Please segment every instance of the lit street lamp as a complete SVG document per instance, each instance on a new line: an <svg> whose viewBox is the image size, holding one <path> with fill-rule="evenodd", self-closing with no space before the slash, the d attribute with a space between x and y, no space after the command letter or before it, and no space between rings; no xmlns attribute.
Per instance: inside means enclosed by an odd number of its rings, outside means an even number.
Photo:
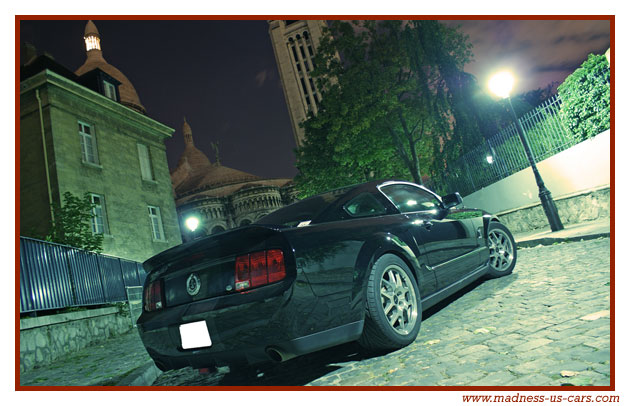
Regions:
<svg viewBox="0 0 630 406"><path fill-rule="evenodd" d="M186 226L189 230L193 241L196 237L196 231L198 227L200 222L198 218L194 216L193 216L186 218L185 223Z"/></svg>
<svg viewBox="0 0 630 406"><path fill-rule="evenodd" d="M199 224L199 222L198 218L194 217L190 217L186 219L185 223L191 232L194 232L197 228Z"/></svg>
<svg viewBox="0 0 630 406"><path fill-rule="evenodd" d="M509 72L503 72L495 74L489 81L488 86L493 93L500 97L508 100L509 107L517 127L517 131L526 153L528 159L533 171L539 191L539 196L542 206L547 218L552 231L558 231L564 228L558 214L557 208L549 190L545 186L541 176L538 170L529 144L526 137L520 121L517 116L511 102L510 95L514 82L514 78Z"/></svg>

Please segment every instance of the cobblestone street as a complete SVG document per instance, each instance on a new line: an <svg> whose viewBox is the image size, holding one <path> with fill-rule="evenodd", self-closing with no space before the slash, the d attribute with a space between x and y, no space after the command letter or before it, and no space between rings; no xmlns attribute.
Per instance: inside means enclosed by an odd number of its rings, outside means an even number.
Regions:
<svg viewBox="0 0 630 406"><path fill-rule="evenodd" d="M346 385L350 386L395 385L439 386L446 385L525 385L610 385L610 379L610 241L609 238L519 249L517 266L512 276L479 282L425 313L419 336L412 345L388 354L364 354L356 344L348 344L294 359L284 363L264 365L256 370L230 372L226 366L211 374L203 375L189 368L164 373L153 385Z"/></svg>

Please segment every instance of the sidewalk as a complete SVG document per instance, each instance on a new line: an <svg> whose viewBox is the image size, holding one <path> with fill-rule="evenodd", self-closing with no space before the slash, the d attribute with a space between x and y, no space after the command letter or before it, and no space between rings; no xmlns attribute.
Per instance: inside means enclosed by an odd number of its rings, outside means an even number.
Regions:
<svg viewBox="0 0 630 406"><path fill-rule="evenodd" d="M31 386L150 386L161 373L146 352L135 327L129 333L110 339L103 343L86 348L56 361L48 366L22 373L20 377L20 385L27 389ZM555 243L593 239L603 237L610 237L610 223L608 219L601 221L596 221L566 226L564 230L553 232L549 230L537 230L514 235L518 247L522 248L543 245L551 245Z"/></svg>
<svg viewBox="0 0 630 406"><path fill-rule="evenodd" d="M610 219L600 220L568 225L562 230L553 233L549 228L531 231L515 234L514 238L519 248L533 247L540 245L551 245L555 243L593 239L610 236Z"/></svg>

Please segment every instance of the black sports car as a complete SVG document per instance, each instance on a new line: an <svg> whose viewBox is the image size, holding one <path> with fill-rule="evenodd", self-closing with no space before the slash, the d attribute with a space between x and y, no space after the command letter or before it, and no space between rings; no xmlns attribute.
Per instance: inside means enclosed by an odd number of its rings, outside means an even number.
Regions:
<svg viewBox="0 0 630 406"><path fill-rule="evenodd" d="M368 349L398 349L414 341L420 328L422 311L482 276L498 277L511 273L516 263L516 247L511 233L497 218L481 210L454 209L462 200L458 193L440 197L422 186L402 181L379 181L343 188L306 199L280 209L249 225L196 240L162 252L143 263L148 273L144 288L143 312L137 323L143 343L158 367L163 370L186 367L203 368L246 360L249 364L267 360L283 361L307 353L355 340Z"/></svg>

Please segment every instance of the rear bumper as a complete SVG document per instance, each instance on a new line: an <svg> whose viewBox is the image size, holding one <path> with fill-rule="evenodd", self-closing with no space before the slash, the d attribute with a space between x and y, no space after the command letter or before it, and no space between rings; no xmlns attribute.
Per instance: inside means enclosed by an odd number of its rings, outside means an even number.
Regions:
<svg viewBox="0 0 630 406"><path fill-rule="evenodd" d="M325 329L320 330L309 328L306 319L311 313L317 301L311 290L282 284L268 286L243 294L234 294L200 301L165 309L159 312L143 313L137 323L141 338L149 354L161 370L168 370L186 367L201 368L245 361L251 364L272 360L283 361L297 356L358 339L363 329L363 320L356 321L336 326L332 323ZM183 349L179 329L180 324L205 320L212 342L210 347L194 349Z"/></svg>

